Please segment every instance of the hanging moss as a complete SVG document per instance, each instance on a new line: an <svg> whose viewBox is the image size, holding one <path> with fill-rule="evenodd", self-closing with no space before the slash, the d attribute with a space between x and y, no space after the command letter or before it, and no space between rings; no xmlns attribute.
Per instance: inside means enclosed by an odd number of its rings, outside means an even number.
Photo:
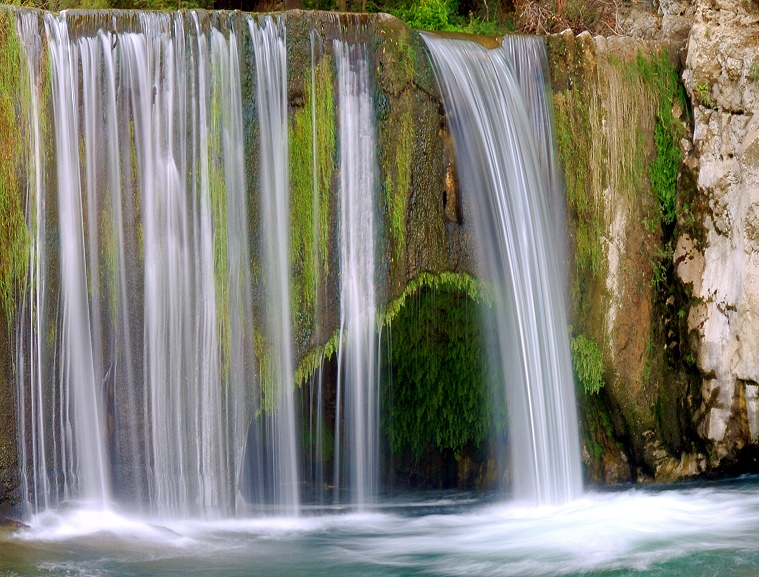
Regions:
<svg viewBox="0 0 759 577"><path fill-rule="evenodd" d="M317 347L308 352L300 363L294 374L294 381L297 386L301 386L308 381L322 364L324 360L330 360L334 355L337 350L340 337L340 332L338 328L332 335L325 345Z"/></svg>
<svg viewBox="0 0 759 577"><path fill-rule="evenodd" d="M465 292L444 284L435 289L426 287L415 293L396 314L388 330L389 346L386 370L388 376L383 385L384 427L393 453L398 455L409 452L413 460L419 460L429 449L452 450L457 459L465 445L482 443L489 431L491 414L489 393L487 389L487 370L481 341L479 304Z"/></svg>
<svg viewBox="0 0 759 577"><path fill-rule="evenodd" d="M316 142L317 160L316 164L319 204L319 243L318 247L322 278L326 279L329 273L329 251L331 231L330 220L330 202L333 174L335 169L336 135L335 100L332 70L328 58L324 56L316 67L315 73L316 97Z"/></svg>
<svg viewBox="0 0 759 577"><path fill-rule="evenodd" d="M391 171L387 172L385 187L387 195L388 209L393 250L393 259L399 261L403 258L406 247L407 206L411 182L411 168L413 139L414 131L413 120L409 109L405 109L401 114L400 120L397 124L398 130L398 139L397 143L395 181Z"/></svg>
<svg viewBox="0 0 759 577"><path fill-rule="evenodd" d="M333 79L328 59L322 58L313 72L316 98L313 97L311 75L307 73L304 85L304 104L293 112L289 127L290 185L290 235L291 267L294 279L291 295L291 309L297 334L301 340L305 341L314 327L316 316L316 301L319 284L326 280L329 268L329 242L331 229L329 220L330 194L335 162L335 119ZM314 206L314 186L315 182L317 206Z"/></svg>
<svg viewBox="0 0 759 577"><path fill-rule="evenodd" d="M254 327L254 351L258 368L258 377L260 396L258 405L259 411L266 412L270 412L276 408L278 400L275 396L273 383L272 366L271 362L272 354L271 348L262 332Z"/></svg>
<svg viewBox="0 0 759 577"><path fill-rule="evenodd" d="M598 344L594 339L583 334L571 338L571 348L573 368L577 380L586 394L597 394L604 385L603 375L604 370L603 363L603 354Z"/></svg>
<svg viewBox="0 0 759 577"><path fill-rule="evenodd" d="M666 51L662 50L658 55L646 58L639 54L636 60L636 66L645 82L654 93L658 103L654 136L656 155L648 168L648 173L654 195L659 204L663 224L670 225L674 223L676 215L677 177L682 159L682 153L678 144L685 131L680 120L673 115L673 107L678 107L682 111L687 111L685 90L680 82L678 72L671 63Z"/></svg>
<svg viewBox="0 0 759 577"><path fill-rule="evenodd" d="M112 322L115 326L117 322L119 288L118 277L118 246L116 228L113 217L110 192L104 197L104 205L101 213L100 224L103 253L101 261L101 286L105 286L109 311Z"/></svg>
<svg viewBox="0 0 759 577"><path fill-rule="evenodd" d="M444 272L437 274L424 272L413 279L407 284L402 294L387 305L378 313L377 326L385 326L393 322L395 318L403 309L406 304L407 299L415 295L421 290L425 288L440 290L457 291L465 294L476 303L484 302L490 306L492 302L492 289L484 280L476 279L465 273Z"/></svg>
<svg viewBox="0 0 759 577"><path fill-rule="evenodd" d="M230 339L229 302L229 278L228 243L226 189L222 143L223 125L222 107L227 104L222 101L221 80L218 69L214 69L215 71L211 89L209 143L209 198L213 227L213 247L218 339L221 349L221 371L223 382L227 381L229 373Z"/></svg>
<svg viewBox="0 0 759 577"><path fill-rule="evenodd" d="M3 136L0 143L0 305L5 313L6 327L10 330L18 296L22 290L27 277L30 245L29 233L23 212L21 183L19 177L19 166L23 149L23 131L19 100L21 94L20 45L15 29L13 12L0 13L0 109L0 132Z"/></svg>
<svg viewBox="0 0 759 577"><path fill-rule="evenodd" d="M576 265L580 275L588 274L595 278L601 273L603 262L603 254L601 239L604 233L604 223L602 211L592 189L592 181L590 173L593 136L591 117L592 108L585 92L576 84L571 89L554 94L555 126L556 140L559 154L563 162L565 187L568 203L576 217Z"/></svg>

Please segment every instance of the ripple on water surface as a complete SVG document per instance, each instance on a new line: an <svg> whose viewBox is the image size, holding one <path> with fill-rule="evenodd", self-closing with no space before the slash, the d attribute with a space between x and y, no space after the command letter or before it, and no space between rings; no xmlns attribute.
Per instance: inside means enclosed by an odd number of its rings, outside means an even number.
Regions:
<svg viewBox="0 0 759 577"><path fill-rule="evenodd" d="M504 576L551 575L756 575L759 569L759 487L755 482L728 485L656 491L633 490L616 493L588 493L582 498L563 506L536 508L515 504L458 504L457 513L450 513L451 503L444 500L428 503L412 502L365 513L330 513L293 518L272 516L241 519L149 521L114 512L74 508L61 513L45 513L30 520L31 528L0 535L0 575L173 575L183 573L217 575L497 575Z"/></svg>

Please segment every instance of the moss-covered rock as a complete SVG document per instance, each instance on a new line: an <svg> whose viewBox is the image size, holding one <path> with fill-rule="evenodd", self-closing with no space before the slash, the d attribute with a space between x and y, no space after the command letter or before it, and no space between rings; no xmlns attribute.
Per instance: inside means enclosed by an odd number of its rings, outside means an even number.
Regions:
<svg viewBox="0 0 759 577"><path fill-rule="evenodd" d="M679 352L674 310L682 300L671 273L672 231L677 215L677 178L683 157L678 142L688 133L687 112L678 78L679 63L674 49L666 44L621 38L592 38L586 33L575 36L568 32L547 38L553 88L557 144L563 162L575 266L572 272L571 318L578 335L586 335L602 345L606 403L591 395L580 395L585 443L584 451L592 480L618 478L632 473L621 450L629 452L630 465L640 468L640 476L656 476L664 454L695 453L698 448L688 441L691 436L688 377L682 377L683 359L673 353L673 347ZM697 474L697 469L681 469L681 475Z"/></svg>

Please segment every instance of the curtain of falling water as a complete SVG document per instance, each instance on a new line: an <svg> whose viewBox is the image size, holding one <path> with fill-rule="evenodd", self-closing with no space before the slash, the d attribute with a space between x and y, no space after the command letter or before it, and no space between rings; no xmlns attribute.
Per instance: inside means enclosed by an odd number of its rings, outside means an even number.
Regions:
<svg viewBox="0 0 759 577"><path fill-rule="evenodd" d="M22 340L17 352L23 482L31 513L73 499L93 501L107 507L112 497L163 516L227 515L239 507L237 486L249 424L256 411L250 245L245 168L239 29L200 13L43 16L50 59L54 184L46 183L40 129L43 90L39 15L19 11L17 28L23 45L29 86L29 147L27 212L33 244L30 259L31 290L21 308ZM297 481L288 311L269 319L264 335L277 343L274 356L282 392L272 435L281 467L277 503L292 513L298 506ZM267 18L243 30L268 48L256 54L261 87L276 85L278 116L284 109L284 25ZM280 300L276 310L287 310L287 244L275 238L288 228L282 206L268 218L272 250L267 270L278 277L268 305ZM287 187L286 124L261 122L261 140L280 143L260 169L280 164L268 193L273 203ZM45 200L49 186L59 210L50 218ZM48 243L60 237L60 257L47 258ZM256 106L269 111L268 95L260 94Z"/></svg>
<svg viewBox="0 0 759 577"><path fill-rule="evenodd" d="M67 428L75 429L73 436L73 459L68 463L64 495L77 495L100 506L104 506L109 497L110 482L107 477L103 407L98 375L102 374L99 295L96 283L89 287L98 272L88 274L87 250L97 244L97 231L90 229L92 221L85 223L84 205L91 198L82 182L80 163L79 131L80 127L78 94L80 62L85 80L90 80L92 71L91 45L70 40L65 18L48 15L44 18L50 55L57 158L58 206L60 232L61 302L62 307L60 377L61 404L65 406ZM92 160L88 150L97 143L88 143L83 161ZM93 290L92 307L88 292ZM85 179L92 171L84 170ZM73 491L72 484L77 484L77 493ZM94 111L82 110L84 116ZM90 235L87 243L84 230ZM85 121L85 133L90 128Z"/></svg>
<svg viewBox="0 0 759 577"><path fill-rule="evenodd" d="M267 402L272 412L267 424L269 470L276 493L274 501L284 511L292 514L297 512L299 505L297 440L293 388L293 361L290 304L289 193L287 111L286 31L283 18L266 16L259 19L249 19L249 25L256 61L257 98L260 129L260 220L263 233L265 322L272 352L268 375L269 383L264 392L269 398Z"/></svg>
<svg viewBox="0 0 759 577"><path fill-rule="evenodd" d="M338 404L344 388L345 414L344 443L347 447L346 471L351 502L360 508L376 500L378 476L379 397L377 373L378 340L375 327L376 309L375 280L375 199L377 172L377 142L367 52L365 44L334 40L338 82L340 173L340 247L341 341L339 349ZM335 486L339 487L340 462L340 409L338 405L336 421L335 452Z"/></svg>
<svg viewBox="0 0 759 577"><path fill-rule="evenodd" d="M479 248L484 258L484 272L496 286L493 311L496 327L490 362L499 364L504 376L508 405L515 497L539 503L559 503L574 498L581 490L579 443L564 301L564 278L560 267L561 247L549 203L564 201L557 198L550 131L550 112L545 103L542 59L510 61L515 55L537 52L533 43L543 43L538 39L517 39L506 49L487 50L472 42L424 35L434 66L454 140L459 183L477 221Z"/></svg>
<svg viewBox="0 0 759 577"><path fill-rule="evenodd" d="M30 232L30 290L26 295L21 307L19 335L16 355L17 359L18 423L18 434L21 441L21 458L23 465L21 472L22 496L35 511L49 507L49 496L51 492L45 441L49 434L55 435L46 413L52 409L50 402L46 403L46 382L42 380L43 368L49 373L50 356L44 348L47 307L45 302L47 257L46 246L45 174L40 104L42 88L39 83L42 67L42 42L38 14L24 11L18 16L17 31L25 59L22 69L29 92L22 101L25 106L23 110L30 128L28 146L26 211ZM70 455L70 446L55 452L53 456ZM58 463L53 462L53 470L59 470ZM57 484L54 492L58 494L57 477L52 481ZM28 405L29 411L23 410Z"/></svg>

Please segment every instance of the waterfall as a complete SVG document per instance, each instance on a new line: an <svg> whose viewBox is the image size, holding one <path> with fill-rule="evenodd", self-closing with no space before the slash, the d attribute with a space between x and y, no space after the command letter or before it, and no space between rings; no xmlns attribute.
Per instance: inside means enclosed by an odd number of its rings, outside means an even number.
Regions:
<svg viewBox="0 0 759 577"><path fill-rule="evenodd" d="M379 423L378 340L376 332L375 255L376 250L375 211L378 168L376 154L377 142L367 53L365 44L335 40L334 46L338 83L340 173L340 318L341 338L338 355L337 413L335 429L335 486L339 489L341 440L340 423L341 411L340 402L344 399L344 443L349 460L346 467L351 502L360 508L375 501L378 481Z"/></svg>
<svg viewBox="0 0 759 577"><path fill-rule="evenodd" d="M22 62L25 210L30 240L28 288L18 309L15 357L22 492L30 515L75 500L100 509L122 506L159 518L222 517L262 509L295 516L300 511L302 475L311 479L321 502L331 480L334 501L364 508L375 504L379 491L379 373L378 300L387 291L381 254L383 197L378 152L388 137L376 120L392 106L374 79L375 57L358 18L346 29L337 17L309 29L311 76L288 80L288 39L284 17L190 11L167 13L66 11L59 15L14 10ZM551 236L558 221L559 189L554 163L539 41L506 40L502 49L490 52L468 43L427 37L448 109L463 192L475 213L485 276L497 287L493 316L500 329L492 348L506 375L517 495L543 502L563 501L579 491L578 452L562 289L560 244ZM307 358L334 333L337 340L337 364ZM311 376L309 393L296 393L295 377Z"/></svg>
<svg viewBox="0 0 759 577"><path fill-rule="evenodd" d="M554 205L563 203L557 183L550 129L550 108L546 105L545 51L540 38L507 38L502 47L490 51L473 42L424 34L441 91L454 143L460 188L473 216L483 263L483 275L494 284L493 317L496 329L489 362L500 369L505 382L493 386L506 388L515 497L538 503L560 503L576 497L581 492L580 453L566 317L560 223Z"/></svg>
<svg viewBox="0 0 759 577"><path fill-rule="evenodd" d="M274 411L268 432L273 440L270 449L270 468L278 494L274 501L292 513L296 512L299 504L297 477L296 426L293 393L293 360L290 306L289 265L289 179L288 175L286 38L284 21L280 18L262 17L259 21L249 20L256 62L257 98L259 106L260 134L260 157L261 223L264 233L265 310L267 333L271 339L272 360L269 369L270 384L265 392Z"/></svg>
<svg viewBox="0 0 759 577"><path fill-rule="evenodd" d="M17 26L29 88L24 111L29 127L27 214L31 234L30 289L21 307L16 363L23 493L30 514L76 499L102 509L119 502L160 517L227 516L240 510L244 469L267 470L252 444L270 447L274 473L247 478L255 493L271 495L270 503L290 514L298 512L298 471L292 389L292 359L288 292L286 79L283 23L267 17L243 27L224 16L201 13L43 14L18 11ZM256 248L249 231L250 166L243 147L251 129L243 123L245 105L257 110L262 158L258 161L262 247ZM269 282L264 291L264 329L255 328L253 250L258 250ZM258 94L254 102L243 102L243 86L255 84L240 57L248 39L254 46ZM266 356L255 349L257 330L271 346ZM270 369L264 391L259 388L264 363ZM52 142L43 142L45 129L54 135ZM50 64L41 60L46 42ZM50 74L49 93L45 88L45 74ZM261 400L269 404L261 417Z"/></svg>

